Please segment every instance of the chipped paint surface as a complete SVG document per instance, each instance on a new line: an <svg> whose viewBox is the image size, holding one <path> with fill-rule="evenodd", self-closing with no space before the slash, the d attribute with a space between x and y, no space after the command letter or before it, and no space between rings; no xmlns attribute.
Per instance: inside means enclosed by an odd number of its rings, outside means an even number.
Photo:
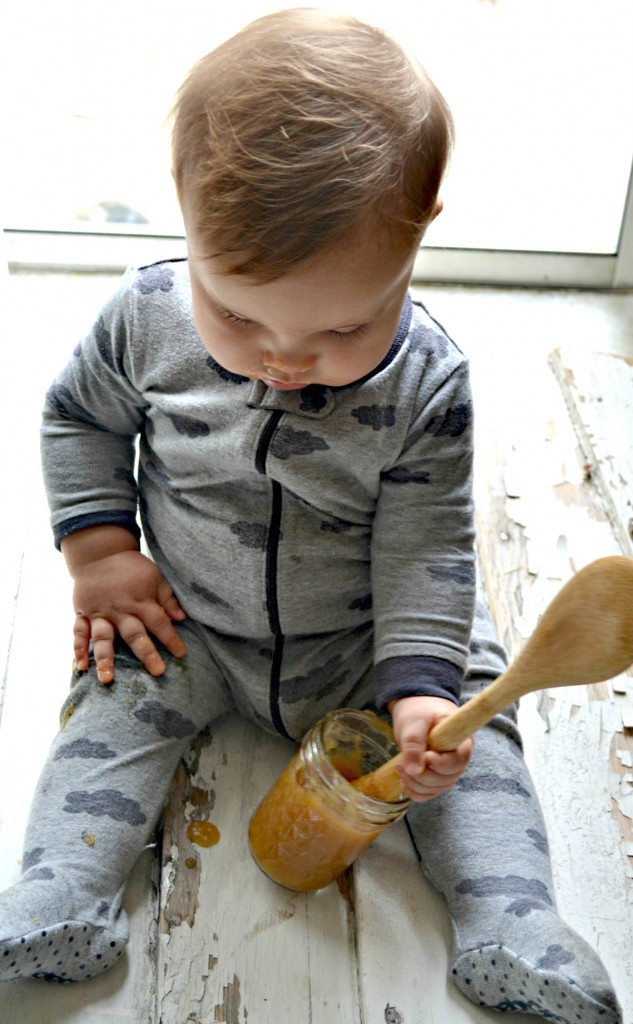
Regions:
<svg viewBox="0 0 633 1024"><path fill-rule="evenodd" d="M384 1015L385 1024L405 1024L404 1018L396 1008L397 1007L387 1004Z"/></svg>
<svg viewBox="0 0 633 1024"><path fill-rule="evenodd" d="M520 722L528 759L542 803L548 828L560 913L602 954L624 1006L625 1019L633 1019L633 958L621 952L633 949L633 873L631 869L633 798L630 780L632 737L624 726L633 703L633 680L625 673L614 686L608 683L551 690L521 700ZM585 406L574 419L585 423L585 444L580 445L566 410L577 402L579 392L562 394L571 379L563 372L540 389L539 405L500 437L491 425L491 450L477 490L480 554L493 613L510 653L516 655L551 598L574 572L595 558L622 553L621 532L615 525L614 507L605 500L596 468L601 458L591 447L592 428L588 420L600 403ZM621 432L610 438L613 456L631 446ZM540 402L549 416L546 424L540 418ZM586 474L586 463L592 463L592 474Z"/></svg>
<svg viewBox="0 0 633 1024"><path fill-rule="evenodd" d="M561 384L570 416L576 428L586 460L591 466L591 479L595 481L623 553L633 555L633 537L630 526L633 516L633 449L629 443L630 425L633 420L633 361L620 355L609 353L592 353L588 358L570 349L562 349L552 354L552 366Z"/></svg>
<svg viewBox="0 0 633 1024"><path fill-rule="evenodd" d="M360 1024L353 919L350 901L333 885L315 895L298 894L274 885L259 871L248 850L247 831L249 816L287 761L295 746L270 736L236 716L228 716L197 755L182 764L165 814L162 930L160 935L158 1018L162 1024L217 1024L277 1023L285 1020L311 1024ZM222 837L214 847L202 848L190 842L186 833L191 821L208 820L210 811ZM188 870L185 860L196 857L196 867Z"/></svg>
<svg viewBox="0 0 633 1024"><path fill-rule="evenodd" d="M239 1013L241 1001L240 992L240 985L238 977L234 975L233 980L223 987L223 995L222 1002L214 1007L214 1012L213 1021L223 1024L241 1024Z"/></svg>

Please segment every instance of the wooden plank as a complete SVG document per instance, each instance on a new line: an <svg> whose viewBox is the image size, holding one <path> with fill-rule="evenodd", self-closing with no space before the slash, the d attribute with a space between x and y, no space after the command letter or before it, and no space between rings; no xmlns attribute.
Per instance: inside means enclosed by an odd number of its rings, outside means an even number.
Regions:
<svg viewBox="0 0 633 1024"><path fill-rule="evenodd" d="M476 485L480 554L494 618L511 654L517 654L550 599L572 573L595 558L621 552L595 480L584 473L585 456L572 429L560 389L543 362L522 366L522 392L529 399L518 410L510 408L511 398L499 395L498 378L511 379L511 367L498 366L497 386L481 377L478 409L482 410ZM624 1007L624 1020L633 1020L633 830L626 762L618 757L618 751L628 752L620 711L631 706L631 693L620 694L603 685L558 689L522 699L520 717L527 758L542 802L550 839L557 896L563 917L600 952Z"/></svg>
<svg viewBox="0 0 633 1024"><path fill-rule="evenodd" d="M46 753L58 726L59 709L68 690L72 652L72 609L69 580L61 558L52 545L42 489L34 483L29 496L32 508L14 621L6 682L6 696L0 726L0 776L5 782L0 790L0 891L8 887L19 877L24 833L31 799ZM0 1020L17 1024L31 1024L39 1020L58 1020L68 1024L147 1024L154 1023L157 917L154 851L148 850L141 856L126 890L125 905L131 919L131 939L127 955L117 967L102 976L78 985L53 987L40 981L24 980L0 984Z"/></svg>
<svg viewBox="0 0 633 1024"><path fill-rule="evenodd" d="M632 435L633 413L633 359L619 354L599 352L589 353L566 347L552 352L551 365L560 383L570 416L575 427L585 455L586 473L595 478L624 554L633 555L633 452Z"/></svg>
<svg viewBox="0 0 633 1024"><path fill-rule="evenodd" d="M295 746L271 735L232 714L218 723L195 749L186 771L181 771L165 815L158 1005L158 1019L164 1024L211 1021L238 1024L253 1020L260 1024L278 1024L282 1021L353 1024L359 1023L354 935L345 888L334 884L315 894L297 894L276 885L260 872L250 855L246 839L249 816L292 755ZM206 850L187 839L187 822L192 819L210 820L220 830L220 842Z"/></svg>
<svg viewBox="0 0 633 1024"><path fill-rule="evenodd" d="M499 1014L471 1003L448 979L450 939L450 920L445 901L424 877L418 865L404 824L400 823L388 830L373 843L356 862L354 873L354 902L358 935L361 1006L360 1024L462 1024L492 1024ZM541 1018L510 1012L503 1015L505 1024L532 1024Z"/></svg>

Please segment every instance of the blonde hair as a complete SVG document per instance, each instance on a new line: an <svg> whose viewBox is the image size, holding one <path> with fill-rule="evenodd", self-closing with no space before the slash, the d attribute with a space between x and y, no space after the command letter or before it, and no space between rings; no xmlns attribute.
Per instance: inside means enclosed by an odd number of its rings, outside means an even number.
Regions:
<svg viewBox="0 0 633 1024"><path fill-rule="evenodd" d="M282 11L256 20L199 61L190 72L174 101L172 143L174 176L181 206L205 257L224 256L226 272L248 274L267 281L283 275L303 261L342 240L355 226L370 224L390 229L395 243L410 248L418 243L432 216L453 141L453 123L447 103L425 72L385 32L349 17L307 8Z"/></svg>

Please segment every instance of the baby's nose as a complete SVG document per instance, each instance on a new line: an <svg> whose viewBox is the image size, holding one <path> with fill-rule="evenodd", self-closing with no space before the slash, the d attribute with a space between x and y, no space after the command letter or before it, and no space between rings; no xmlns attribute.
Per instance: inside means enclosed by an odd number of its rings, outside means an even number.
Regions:
<svg viewBox="0 0 633 1024"><path fill-rule="evenodd" d="M297 372L301 373L306 372L312 368L316 361L316 356L301 356L298 354L292 357L284 357L276 356L266 353L263 360L264 364L268 369L279 370L283 372Z"/></svg>

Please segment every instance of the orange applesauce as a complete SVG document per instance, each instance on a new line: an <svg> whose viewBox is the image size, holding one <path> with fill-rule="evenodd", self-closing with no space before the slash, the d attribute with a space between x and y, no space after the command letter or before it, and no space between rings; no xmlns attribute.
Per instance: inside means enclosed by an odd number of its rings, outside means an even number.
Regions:
<svg viewBox="0 0 633 1024"><path fill-rule="evenodd" d="M337 878L388 825L402 817L410 805L406 798L390 803L365 796L350 785L350 781L379 766L397 751L388 727L372 713L345 709L327 715L306 736L301 747L254 812L249 825L249 842L252 855L260 868L274 881L294 891L308 891L322 888Z"/></svg>

